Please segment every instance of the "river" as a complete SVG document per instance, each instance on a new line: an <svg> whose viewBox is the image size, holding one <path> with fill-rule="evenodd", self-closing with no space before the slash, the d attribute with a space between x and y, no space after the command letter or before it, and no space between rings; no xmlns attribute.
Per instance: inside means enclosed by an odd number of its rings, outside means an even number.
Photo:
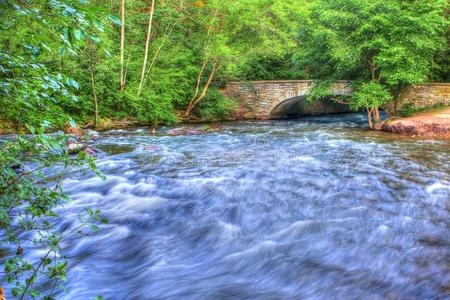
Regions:
<svg viewBox="0 0 450 300"><path fill-rule="evenodd" d="M68 230L75 225L75 216L86 207L100 208L110 223L102 226L99 233L90 237L74 237L64 244L64 252L69 258L69 294L63 293L58 296L67 299L89 299L100 294L106 299L405 299L449 299L450 281L450 141L407 138L366 130L364 114L351 114L280 121L238 122L224 123L222 132L192 136L150 136L147 129L105 131L93 145L99 149L98 167L107 177L106 182L96 177L66 180L63 187L74 201L59 210L61 228ZM171 128L161 128L161 134Z"/></svg>

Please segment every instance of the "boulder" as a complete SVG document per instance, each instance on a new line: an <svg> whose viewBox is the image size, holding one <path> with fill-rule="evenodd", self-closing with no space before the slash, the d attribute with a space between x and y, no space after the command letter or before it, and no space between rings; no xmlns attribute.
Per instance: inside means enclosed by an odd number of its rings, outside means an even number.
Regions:
<svg viewBox="0 0 450 300"><path fill-rule="evenodd" d="M209 125L208 125L204 131L210 133L214 133L222 131L222 127L221 127L220 123L213 123Z"/></svg>
<svg viewBox="0 0 450 300"><path fill-rule="evenodd" d="M71 155L75 155L81 152L85 152L84 153L93 157L96 157L97 153L97 150L94 148L92 148L85 144L84 143L72 140L69 140L67 143L67 149L69 154Z"/></svg>
<svg viewBox="0 0 450 300"><path fill-rule="evenodd" d="M68 140L67 143L67 149L70 155L71 154L77 154L82 151L86 149L87 147L86 145L77 141L72 140Z"/></svg>
<svg viewBox="0 0 450 300"><path fill-rule="evenodd" d="M419 114L413 117L403 118L393 118L385 121L378 125L376 129L392 133L412 136L433 137L442 137L446 138L450 137L450 108Z"/></svg>
<svg viewBox="0 0 450 300"><path fill-rule="evenodd" d="M83 136L83 130L77 127L71 126L67 127L64 130L65 133L70 135L74 135L79 137Z"/></svg>
<svg viewBox="0 0 450 300"><path fill-rule="evenodd" d="M394 120L392 121L383 123L378 126L381 130L392 133L411 136L436 137L450 137L450 124L431 123L427 123L415 122L407 120Z"/></svg>

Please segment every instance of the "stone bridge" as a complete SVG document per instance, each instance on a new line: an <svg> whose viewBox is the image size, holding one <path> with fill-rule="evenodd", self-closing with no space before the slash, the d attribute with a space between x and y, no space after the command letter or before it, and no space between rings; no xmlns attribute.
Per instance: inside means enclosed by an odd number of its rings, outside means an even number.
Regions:
<svg viewBox="0 0 450 300"><path fill-rule="evenodd" d="M260 81L238 82L229 82L222 92L225 96L236 99L240 107L236 117L244 119L264 119L294 116L305 114L314 115L347 112L349 111L349 106L343 104L339 104L331 100L325 100L314 103L308 103L305 101L309 92L314 84L314 80L284 80L282 81ZM399 103L397 103L397 110L409 103L421 107L441 103L450 105L450 83L427 83L410 87L401 94ZM351 94L350 81L341 81L332 86L332 94L338 96L346 96ZM394 109L394 105L389 105L384 109L391 114Z"/></svg>

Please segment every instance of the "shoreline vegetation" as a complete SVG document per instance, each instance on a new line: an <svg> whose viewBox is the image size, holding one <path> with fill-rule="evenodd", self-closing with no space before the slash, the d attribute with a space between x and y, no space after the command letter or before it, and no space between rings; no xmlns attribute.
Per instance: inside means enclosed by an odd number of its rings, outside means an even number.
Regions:
<svg viewBox="0 0 450 300"><path fill-rule="evenodd" d="M328 97L334 82L345 80L353 82L354 93L347 101L353 111L367 111L370 128L380 121L380 109L387 103L397 101L401 90L409 86L426 82L449 82L447 1L361 0L275 0L271 1L249 0L232 1L228 0L156 0L146 3L125 0L112 4L101 1L59 0L49 5L2 2L1 7L0 85L0 124L6 124L2 130L20 131L28 125L38 127L44 122L49 122L52 128L63 129L72 118L80 126L107 128L138 124L174 124L180 120L218 120L231 118L238 105L235 100L224 97L220 91L230 81L279 80L318 80L308 98L313 101Z"/></svg>
<svg viewBox="0 0 450 300"><path fill-rule="evenodd" d="M420 137L429 137L450 138L450 106L441 106L422 107L421 108L405 116L397 115L389 116L389 118L375 125L374 130L387 132L393 134ZM153 126L152 124L140 122L135 118L128 117L120 119L100 119L97 127L91 122L85 124L73 126L68 124L60 128L53 128L53 131L62 131L70 135L82 136L85 130L106 131L120 129L131 129L139 127L149 127L151 132L156 133L159 126ZM209 119L202 119L191 115L189 119L180 119L180 121L170 125L180 125L176 128L181 128L180 133L175 135L190 134L190 125L197 124L204 124L204 130L195 134L208 133L217 130L221 122L238 121L243 119L231 117L211 120ZM29 133L28 128L15 128L10 125L5 128L5 123L0 122L0 136L3 135ZM160 126L166 125L162 123Z"/></svg>

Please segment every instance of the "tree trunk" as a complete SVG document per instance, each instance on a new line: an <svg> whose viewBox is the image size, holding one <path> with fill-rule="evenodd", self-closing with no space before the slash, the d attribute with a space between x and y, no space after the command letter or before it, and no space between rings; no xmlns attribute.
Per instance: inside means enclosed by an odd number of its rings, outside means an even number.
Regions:
<svg viewBox="0 0 450 300"><path fill-rule="evenodd" d="M95 123L96 128L99 124L99 120L98 103L96 92L96 87L95 78L91 53L90 52L89 63L89 69L93 94L94 109Z"/></svg>
<svg viewBox="0 0 450 300"><path fill-rule="evenodd" d="M209 60L209 58L206 58L202 64L202 66L197 78L197 82L194 96L193 97L191 100L192 103L196 98L198 95L199 90L201 82L201 78L208 62Z"/></svg>
<svg viewBox="0 0 450 300"><path fill-rule="evenodd" d="M372 120L372 113L373 109L369 108L367 108L368 120L370 129L373 129L374 128Z"/></svg>
<svg viewBox="0 0 450 300"><path fill-rule="evenodd" d="M125 0L121 0L121 7L120 11L121 15L121 21L120 42L120 91L124 91L126 82L125 73L126 75L124 63L125 42Z"/></svg>
<svg viewBox="0 0 450 300"><path fill-rule="evenodd" d="M145 75L147 62L148 58L148 54L150 42L152 27L153 18L155 6L155 0L152 0L149 16L148 26L147 31L146 42L145 46L144 59L141 73L141 77L139 86L138 91L138 95L140 95L142 91Z"/></svg>
<svg viewBox="0 0 450 300"><path fill-rule="evenodd" d="M156 63L159 54L165 43L166 42L173 31L175 27L176 24L172 24L174 25L169 25L166 29L163 40L162 41L154 55L151 62L145 75L144 81L144 85L145 84L149 75L151 70Z"/></svg>
<svg viewBox="0 0 450 300"><path fill-rule="evenodd" d="M375 119L376 123L380 123L381 121L380 116L379 109L377 106L374 110L375 115Z"/></svg>
<svg viewBox="0 0 450 300"><path fill-rule="evenodd" d="M394 95L394 115L397 115L399 100L400 102L400 96L402 92L403 88L402 86L398 86L395 90Z"/></svg>
<svg viewBox="0 0 450 300"><path fill-rule="evenodd" d="M203 88L201 95L195 98L195 97L192 99L187 108L185 112L185 117L189 116L193 109L206 95L208 89L211 84L214 77L215 73L217 69L218 59L216 59L213 64L212 70L209 77L207 82Z"/></svg>

